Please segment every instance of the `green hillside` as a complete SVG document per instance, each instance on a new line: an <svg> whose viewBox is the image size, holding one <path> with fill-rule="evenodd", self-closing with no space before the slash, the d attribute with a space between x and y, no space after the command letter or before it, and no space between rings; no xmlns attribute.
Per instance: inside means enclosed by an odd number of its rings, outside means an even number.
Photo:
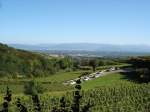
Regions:
<svg viewBox="0 0 150 112"><path fill-rule="evenodd" d="M47 59L42 56L41 55L26 51L22 50L15 49L6 45L2 44L0 44L0 77L25 77L42 76L49 75L55 73L56 69L57 69L56 64L56 60L52 59Z"/></svg>

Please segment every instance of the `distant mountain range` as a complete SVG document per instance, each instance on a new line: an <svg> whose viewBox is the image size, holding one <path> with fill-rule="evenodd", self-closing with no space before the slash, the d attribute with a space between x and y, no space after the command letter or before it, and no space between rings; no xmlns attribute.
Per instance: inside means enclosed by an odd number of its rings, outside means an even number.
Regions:
<svg viewBox="0 0 150 112"><path fill-rule="evenodd" d="M62 44L40 44L34 45L18 44L8 44L11 46L19 49L32 50L41 50L39 51L46 50L55 50L59 51L64 50L73 51L71 50L82 51L89 51L106 52L137 52L146 53L150 53L150 46L142 45L115 45L105 44L101 44L85 43L66 43Z"/></svg>

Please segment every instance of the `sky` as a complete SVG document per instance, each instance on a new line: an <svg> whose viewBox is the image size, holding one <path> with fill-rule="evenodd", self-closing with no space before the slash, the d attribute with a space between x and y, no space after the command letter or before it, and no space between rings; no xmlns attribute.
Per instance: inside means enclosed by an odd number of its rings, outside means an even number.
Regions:
<svg viewBox="0 0 150 112"><path fill-rule="evenodd" d="M139 44L150 45L150 0L0 0L0 42L5 43L33 44L56 43L92 43L115 44Z"/></svg>

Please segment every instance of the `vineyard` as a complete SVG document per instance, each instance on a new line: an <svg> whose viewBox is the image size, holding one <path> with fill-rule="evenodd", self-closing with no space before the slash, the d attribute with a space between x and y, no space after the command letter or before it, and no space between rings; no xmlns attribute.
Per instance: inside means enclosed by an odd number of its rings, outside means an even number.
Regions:
<svg viewBox="0 0 150 112"><path fill-rule="evenodd" d="M52 96L48 94L37 94L38 100L36 100L31 96L22 96L18 97L11 95L12 99L8 104L8 111L11 112L79 112L77 111L73 111L72 106L73 104L78 102L79 103L80 107L80 112L149 112L150 110L150 84L142 84L138 85L132 84L125 85L123 84L118 85L120 86L104 87L100 87L96 89L84 91L77 86L77 90L73 92L68 92L62 96ZM74 102L75 95L79 96L83 96L77 100L79 101L76 100L77 102ZM21 105L22 106L27 109L26 110L20 109ZM8 97L9 95L9 89L6 96ZM5 101L1 99L1 102ZM35 104L35 101L39 102ZM18 106L18 101L20 106ZM41 108L38 110L39 106ZM1 111L4 112L8 112L6 111ZM34 105L37 104L39 105Z"/></svg>
<svg viewBox="0 0 150 112"><path fill-rule="evenodd" d="M0 112L150 112L150 0L0 0Z"/></svg>

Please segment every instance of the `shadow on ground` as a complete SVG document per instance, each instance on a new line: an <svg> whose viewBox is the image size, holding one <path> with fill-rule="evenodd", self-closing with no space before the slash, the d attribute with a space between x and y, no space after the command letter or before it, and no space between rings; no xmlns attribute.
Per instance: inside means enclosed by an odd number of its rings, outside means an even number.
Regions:
<svg viewBox="0 0 150 112"><path fill-rule="evenodd" d="M137 83L143 83L143 81L141 81L138 77L136 72L134 71L130 72L121 72L121 74L125 77L121 78L123 79Z"/></svg>

